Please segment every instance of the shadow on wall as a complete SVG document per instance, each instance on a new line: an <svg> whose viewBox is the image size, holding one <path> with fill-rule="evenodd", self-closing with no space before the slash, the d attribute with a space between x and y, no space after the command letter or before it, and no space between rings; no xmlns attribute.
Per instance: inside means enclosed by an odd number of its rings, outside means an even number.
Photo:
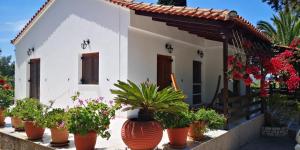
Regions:
<svg viewBox="0 0 300 150"><path fill-rule="evenodd" d="M52 35L65 23L73 20L68 20L75 17L86 22L93 24L95 24L100 27L110 30L114 32L119 33L119 24L117 27L116 25L119 21L119 8L110 3L105 1L89 0L64 0L62 1L55 1L52 5L47 11L31 29L21 41L17 45L17 50L21 48L25 54L27 50L23 48L25 48L34 46L37 52L41 46L48 41ZM88 28L83 26L80 26L79 22L74 22L74 26L69 28L72 31L72 35L65 35L65 44L74 44L72 43L68 43L68 37L74 36L81 31L79 30L72 30L73 29ZM18 62L17 65L20 65L27 62L27 57L21 57L17 55L16 58ZM124 33L120 32L121 35L128 36ZM89 32L93 32L92 28Z"/></svg>

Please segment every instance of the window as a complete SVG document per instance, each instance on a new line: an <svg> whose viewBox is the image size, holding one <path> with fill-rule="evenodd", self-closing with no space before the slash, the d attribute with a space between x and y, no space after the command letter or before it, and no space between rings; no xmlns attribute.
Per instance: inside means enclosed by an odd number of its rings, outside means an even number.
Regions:
<svg viewBox="0 0 300 150"><path fill-rule="evenodd" d="M98 84L99 80L99 53L88 53L86 54L82 54L82 58L81 56L82 62L82 74L81 83L84 84Z"/></svg>

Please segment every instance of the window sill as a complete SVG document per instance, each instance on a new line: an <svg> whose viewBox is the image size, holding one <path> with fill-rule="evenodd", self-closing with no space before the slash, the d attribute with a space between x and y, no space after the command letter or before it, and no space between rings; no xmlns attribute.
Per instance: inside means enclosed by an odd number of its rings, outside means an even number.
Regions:
<svg viewBox="0 0 300 150"><path fill-rule="evenodd" d="M99 88L99 84L80 84L78 85L79 89L85 88L84 89L90 88L93 89L95 88Z"/></svg>

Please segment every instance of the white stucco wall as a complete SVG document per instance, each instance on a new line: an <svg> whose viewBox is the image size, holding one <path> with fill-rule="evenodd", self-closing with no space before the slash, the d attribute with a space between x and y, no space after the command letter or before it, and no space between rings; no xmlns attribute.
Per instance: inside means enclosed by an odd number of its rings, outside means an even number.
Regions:
<svg viewBox="0 0 300 150"><path fill-rule="evenodd" d="M203 63L202 67L203 71L207 67L204 62L206 60L200 58L196 51L199 49L203 50L206 56L206 50L204 44L204 39L180 30L176 28L168 26L165 23L154 21L149 17L135 15L132 11L131 13L131 21L129 32L129 49L128 65L129 63L128 78L131 80L138 82L144 82L148 80L156 84L157 78L157 54L172 56L173 59L172 68L173 73L175 73L179 86L184 92L188 97L187 102L192 104L192 93L193 71L193 60L197 60ZM173 53L169 54L165 48L166 43L171 43L174 49ZM202 81L204 85L206 81L204 73L202 73ZM205 89L202 85L203 92L202 99L206 98L205 97Z"/></svg>
<svg viewBox="0 0 300 150"><path fill-rule="evenodd" d="M72 104L70 97L75 91L80 91L83 97L92 97L103 96L107 99L112 98L109 89L113 87L113 83L120 79L124 80L127 79L127 39L129 20L129 10L102 0L57 0L29 31L16 46L16 97L17 99L29 96L29 84L27 80L29 79L29 67L28 63L31 58L41 58L40 100L46 104L49 100L56 100L55 106L65 107ZM83 85L79 84L81 76L81 53L87 53L89 52L99 52L99 85ZM83 50L81 47L82 40L90 39L91 43L87 49ZM32 47L36 48L34 54L29 57L27 55L27 50Z"/></svg>
<svg viewBox="0 0 300 150"><path fill-rule="evenodd" d="M174 27L167 26L165 23L154 21L149 17L139 16L125 8L110 3L103 0L67 0L61 1L57 0L21 40L16 46L16 98L19 99L29 96L29 60L33 58L41 58L40 100L46 104L49 100L56 100L55 106L64 107L72 104L70 97L76 91L80 91L83 97L95 97L102 96L108 99L112 98L109 89L113 88L113 84L118 80L125 80L129 79L136 82L143 82L147 80L156 83L157 71L157 54L167 55L172 56L174 60L172 69L176 76L179 85L188 97L187 102L192 103L192 100L193 60L197 60L202 62L202 102L211 102L217 85L217 79L218 75L222 75L223 66L222 51L222 43L208 40L178 29ZM99 75L99 85L79 85L81 76L81 53L98 52L100 56ZM87 49L83 50L81 46L82 41L90 38L91 44ZM165 43L171 43L174 49L173 53L168 53L165 48ZM35 47L35 51L32 56L27 56L27 49ZM204 58L200 58L196 51L199 49L204 51ZM233 47L228 50L232 53ZM223 88L223 80L220 87Z"/></svg>
<svg viewBox="0 0 300 150"><path fill-rule="evenodd" d="M177 28L168 26L162 22L154 21L149 17L136 15L131 11L131 16L129 32L128 65L129 63L128 74L128 78L136 82L143 82L148 80L154 83L157 81L157 54L172 56L174 60L172 65L173 65L172 71L176 74L177 81L180 87L188 97L187 102L192 104L192 90L193 70L192 65L194 59L202 62L202 102L209 103L213 98L217 86L218 76L221 75L222 77L220 89L223 88L223 46L222 42L211 41L197 36L184 31L178 30ZM175 51L170 54L165 48L166 43L171 43ZM197 49L203 50L205 56L201 59L197 53ZM229 44L229 55L234 53L235 51L233 46ZM241 94L243 94L245 90L242 84L241 89ZM229 87L232 91L232 82L230 82Z"/></svg>

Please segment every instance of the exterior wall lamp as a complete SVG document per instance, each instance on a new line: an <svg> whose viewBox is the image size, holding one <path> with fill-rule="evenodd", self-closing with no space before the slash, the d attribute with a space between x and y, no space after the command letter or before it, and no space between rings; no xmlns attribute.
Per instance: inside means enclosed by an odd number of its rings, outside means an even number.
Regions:
<svg viewBox="0 0 300 150"><path fill-rule="evenodd" d="M28 57L29 56L32 55L35 50L34 48L29 48L27 52Z"/></svg>
<svg viewBox="0 0 300 150"><path fill-rule="evenodd" d="M82 49L86 49L88 45L89 47L90 43L90 40L88 38L87 40L83 40L83 43L81 45Z"/></svg>
<svg viewBox="0 0 300 150"><path fill-rule="evenodd" d="M173 48L171 44L170 43L166 43L165 47L169 53L172 53L174 49Z"/></svg>
<svg viewBox="0 0 300 150"><path fill-rule="evenodd" d="M197 54L201 57L199 58L203 58L204 56L204 52L201 50L197 50Z"/></svg>

